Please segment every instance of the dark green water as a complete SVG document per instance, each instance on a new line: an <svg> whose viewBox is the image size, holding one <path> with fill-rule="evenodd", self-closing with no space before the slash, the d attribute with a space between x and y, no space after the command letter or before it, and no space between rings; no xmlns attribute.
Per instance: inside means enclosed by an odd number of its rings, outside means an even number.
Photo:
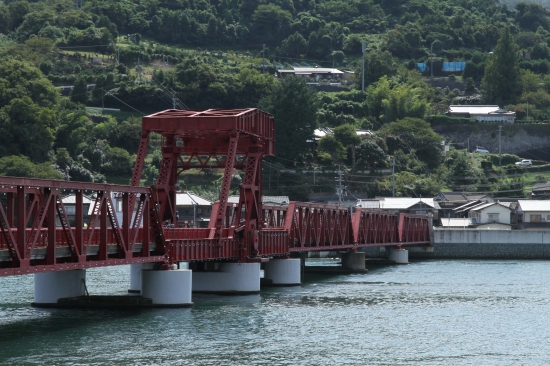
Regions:
<svg viewBox="0 0 550 366"><path fill-rule="evenodd" d="M0 278L0 365L543 365L550 364L550 261L426 261L404 266L395 266L376 269L365 275L307 276L302 287L267 289L261 295L237 297L194 296L195 307L191 309L164 309L135 312L44 310L29 307L33 297L33 276ZM87 270L87 283L91 294L124 294L129 283L129 266ZM330 262L322 259L317 264Z"/></svg>

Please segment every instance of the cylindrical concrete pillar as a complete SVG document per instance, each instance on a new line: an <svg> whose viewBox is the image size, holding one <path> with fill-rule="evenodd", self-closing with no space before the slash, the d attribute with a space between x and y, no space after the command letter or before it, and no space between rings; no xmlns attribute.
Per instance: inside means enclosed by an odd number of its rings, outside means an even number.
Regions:
<svg viewBox="0 0 550 366"><path fill-rule="evenodd" d="M151 298L153 302L153 306L162 307L189 307L193 306L192 297L192 270L141 270L141 293L143 297Z"/></svg>
<svg viewBox="0 0 550 366"><path fill-rule="evenodd" d="M391 248L389 254L389 260L393 261L397 264L408 264L408 250L407 250L400 248Z"/></svg>
<svg viewBox="0 0 550 366"><path fill-rule="evenodd" d="M264 279L270 280L269 285L282 286L296 286L301 285L301 258L295 259L271 259L269 262L265 263L264 275Z"/></svg>
<svg viewBox="0 0 550 366"><path fill-rule="evenodd" d="M55 272L37 273L34 276L34 300L33 305L37 306L57 303L58 299L63 298L82 296L85 294L85 285L86 271L79 269L80 270L59 271Z"/></svg>
<svg viewBox="0 0 550 366"><path fill-rule="evenodd" d="M141 291L141 271L144 270L152 269L155 263L139 263L135 264L130 264L130 287L127 293L140 295Z"/></svg>
<svg viewBox="0 0 550 366"><path fill-rule="evenodd" d="M365 270L365 252L347 252L342 254L342 267L352 270Z"/></svg>
<svg viewBox="0 0 550 366"><path fill-rule="evenodd" d="M244 295L247 294L256 294L260 292L260 263L219 263L217 271L197 271L193 273L193 291L203 293L236 294Z"/></svg>

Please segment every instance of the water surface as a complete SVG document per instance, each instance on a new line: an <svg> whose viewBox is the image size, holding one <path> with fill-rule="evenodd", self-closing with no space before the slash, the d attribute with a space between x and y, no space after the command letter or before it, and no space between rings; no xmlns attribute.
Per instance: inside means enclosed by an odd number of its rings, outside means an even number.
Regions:
<svg viewBox="0 0 550 366"><path fill-rule="evenodd" d="M328 365L550 365L549 345L550 341L550 261L421 261L409 265L376 268L365 275L307 275L302 287L264 289L260 295L227 297L195 295L193 309L159 309L127 312L100 310L43 310L30 307L33 297L33 276L0 277L0 365ZM88 269L87 284L91 294L125 294L129 284L129 266ZM331 260L318 260L311 264L331 264Z"/></svg>

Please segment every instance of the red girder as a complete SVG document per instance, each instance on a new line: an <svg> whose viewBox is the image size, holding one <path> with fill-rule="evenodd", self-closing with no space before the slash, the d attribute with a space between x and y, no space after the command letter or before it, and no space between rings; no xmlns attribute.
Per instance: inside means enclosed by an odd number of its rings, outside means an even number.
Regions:
<svg viewBox="0 0 550 366"><path fill-rule="evenodd" d="M429 225L426 217L417 215L398 215L382 211L364 211L359 209L352 215L350 208L292 202L286 207L262 206L262 156L274 154L274 121L271 115L256 109L241 110L163 111L143 118L141 138L130 186L6 177L0 177L0 194L6 195L0 202L0 276L136 263L218 260L247 261L258 257L286 257L292 252L331 250L352 250L368 246L429 244ZM224 168L220 198L214 205L209 228L162 228L162 220L175 218L175 202L179 173L192 168ZM139 186L150 134L161 134L162 160L157 183L148 189ZM226 204L234 168L245 172L237 205ZM70 219L62 200L64 193L74 193L76 199L74 218ZM83 193L92 194L94 199L90 214L84 210ZM122 212L116 212L112 196L122 199Z"/></svg>

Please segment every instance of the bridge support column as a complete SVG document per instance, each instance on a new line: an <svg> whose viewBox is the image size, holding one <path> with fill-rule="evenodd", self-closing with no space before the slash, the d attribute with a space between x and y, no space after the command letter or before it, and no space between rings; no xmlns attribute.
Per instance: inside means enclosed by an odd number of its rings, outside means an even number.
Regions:
<svg viewBox="0 0 550 366"><path fill-rule="evenodd" d="M365 252L347 252L342 254L342 267L352 270L365 270Z"/></svg>
<svg viewBox="0 0 550 366"><path fill-rule="evenodd" d="M34 299L33 306L46 307L57 304L58 299L81 296L85 295L85 286L86 270L80 270L59 271L55 272L37 273L34 276Z"/></svg>
<svg viewBox="0 0 550 366"><path fill-rule="evenodd" d="M147 298L151 298L155 307L193 307L192 296L192 271L187 269L181 270L159 270L145 269L141 271L141 295Z"/></svg>
<svg viewBox="0 0 550 366"><path fill-rule="evenodd" d="M230 295L232 294L239 295L256 294L260 293L260 263L215 263L214 270L193 272L193 292L201 293L222 294Z"/></svg>
<svg viewBox="0 0 550 366"><path fill-rule="evenodd" d="M130 264L130 287L127 293L140 295L141 291L141 284L142 286L141 274L142 270L146 270L153 269L154 263L140 263L136 264Z"/></svg>
<svg viewBox="0 0 550 366"><path fill-rule="evenodd" d="M389 260L393 261L397 264L408 264L408 250L399 247L397 248L390 248L389 255Z"/></svg>
<svg viewBox="0 0 550 366"><path fill-rule="evenodd" d="M264 280L266 280L266 285L281 286L301 286L301 258L295 259L273 259L266 263L265 262L264 276Z"/></svg>

